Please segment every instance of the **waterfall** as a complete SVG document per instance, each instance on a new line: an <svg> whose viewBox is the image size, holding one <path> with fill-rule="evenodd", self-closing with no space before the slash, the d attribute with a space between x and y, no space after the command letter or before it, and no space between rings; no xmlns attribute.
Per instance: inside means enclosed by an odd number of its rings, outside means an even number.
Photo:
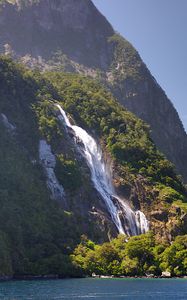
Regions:
<svg viewBox="0 0 187 300"><path fill-rule="evenodd" d="M149 223L145 216L143 212L139 211L137 211L135 212L136 216L136 221L139 225L138 224L139 234L143 233L147 233L145 232L149 231Z"/></svg>
<svg viewBox="0 0 187 300"><path fill-rule="evenodd" d="M112 181L112 175L106 163L104 162L101 149L96 142L85 130L80 127L71 124L65 112L60 105L56 104L60 112L59 118L65 126L66 130L69 128L74 132L76 143L77 146L85 158L91 173L91 179L93 183L95 188L101 196L104 201L108 211L110 213L112 220L118 229L119 233L130 235L137 235L148 231L148 223L144 214L139 211L135 212L130 208L128 204L123 201L116 193Z"/></svg>

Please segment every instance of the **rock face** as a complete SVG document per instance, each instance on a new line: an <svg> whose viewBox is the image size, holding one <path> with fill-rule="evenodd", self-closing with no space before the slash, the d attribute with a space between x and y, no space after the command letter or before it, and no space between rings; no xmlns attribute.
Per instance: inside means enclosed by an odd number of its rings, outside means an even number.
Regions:
<svg viewBox="0 0 187 300"><path fill-rule="evenodd" d="M104 69L106 69L109 63L106 52L110 51L107 44L107 38L114 33L112 27L100 13L95 8L91 1L79 0L61 0L21 1L17 0L14 4L5 1L2 5L2 9L0 16L1 35L0 40L1 50L3 50L4 45L9 44L17 54L22 55L30 54L35 57L40 56L44 58L49 58L54 53L60 50L69 57L79 63Z"/></svg>
<svg viewBox="0 0 187 300"><path fill-rule="evenodd" d="M187 183L186 161L187 163L187 137L183 127L182 123L179 118L178 114L175 109L167 98L163 93L162 89L154 84L154 82L148 81L148 89L147 94L141 93L134 99L124 99L124 103L128 110L133 112L142 119L151 125L152 133L152 137L155 143L160 150L166 155L169 160L173 162L176 167L177 172L181 174Z"/></svg>
<svg viewBox="0 0 187 300"><path fill-rule="evenodd" d="M1 114L1 119L6 129L11 132L14 132L16 128L13 124L11 124L6 116L7 115Z"/></svg>
<svg viewBox="0 0 187 300"><path fill-rule="evenodd" d="M140 67L138 71L139 78L134 79L129 77L124 79L118 78L114 84L112 84L111 89L121 104L140 118L150 125L152 138L160 151L164 153L169 160L174 164L178 173L182 175L185 182L187 182L187 136L182 123L175 108L162 89L139 58Z"/></svg>

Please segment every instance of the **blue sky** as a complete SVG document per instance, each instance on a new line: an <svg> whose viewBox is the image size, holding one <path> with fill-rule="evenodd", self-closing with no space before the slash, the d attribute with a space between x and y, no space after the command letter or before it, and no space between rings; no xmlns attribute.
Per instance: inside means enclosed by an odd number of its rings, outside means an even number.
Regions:
<svg viewBox="0 0 187 300"><path fill-rule="evenodd" d="M93 0L94 3L107 18L116 30L133 44L152 73L173 103L178 112L187 132L187 0Z"/></svg>

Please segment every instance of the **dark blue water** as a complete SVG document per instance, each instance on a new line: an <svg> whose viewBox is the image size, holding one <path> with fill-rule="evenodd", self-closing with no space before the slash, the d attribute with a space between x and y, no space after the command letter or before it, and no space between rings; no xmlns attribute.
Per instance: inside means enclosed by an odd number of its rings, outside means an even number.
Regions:
<svg viewBox="0 0 187 300"><path fill-rule="evenodd" d="M153 300L176 299L174 300L183 299L187 300L187 279L70 279L66 280L57 280L35 281L23 281L1 282L0 285L0 299L9 300L23 300L32 299L36 300L61 299L65 300L86 299L93 300L91 299L104 300L123 300L121 299L130 300L145 300L149 299Z"/></svg>

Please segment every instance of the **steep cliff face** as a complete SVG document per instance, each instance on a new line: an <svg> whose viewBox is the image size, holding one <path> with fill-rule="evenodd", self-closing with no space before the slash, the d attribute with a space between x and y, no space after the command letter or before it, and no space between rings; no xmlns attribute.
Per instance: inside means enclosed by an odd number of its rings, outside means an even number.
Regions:
<svg viewBox="0 0 187 300"><path fill-rule="evenodd" d="M184 128L178 114L172 104L159 86L156 85L154 79L150 77L143 83L142 81L135 84L128 81L123 82L123 90L119 92L122 94L119 98L121 103L129 110L135 113L139 117L144 120L150 125L152 132L151 134L153 139L157 146L167 157L176 167L177 172L182 175L185 182L187 182L186 166L187 156L187 136L185 132ZM125 97L127 89L130 93L130 96Z"/></svg>
<svg viewBox="0 0 187 300"><path fill-rule="evenodd" d="M111 40L115 50L113 63L110 70L107 74L107 80L110 84L111 89L121 104L134 113L149 124L151 128L151 135L158 148L166 155L168 159L174 163L179 174L183 176L185 183L187 180L186 164L187 160L187 136L181 121L176 110L162 89L151 74L132 45L119 36L114 36Z"/></svg>
<svg viewBox="0 0 187 300"><path fill-rule="evenodd" d="M79 0L61 0L21 1L17 1L5 1L1 4L0 21L0 46L2 51L4 45L8 43L17 54L23 56L30 53L33 57L40 56L49 59L56 51L61 51L71 59L79 63L98 68L106 69L109 63L110 55L105 54L112 52L107 43L107 38L113 34L113 30L111 26L101 14L95 8L91 1Z"/></svg>

